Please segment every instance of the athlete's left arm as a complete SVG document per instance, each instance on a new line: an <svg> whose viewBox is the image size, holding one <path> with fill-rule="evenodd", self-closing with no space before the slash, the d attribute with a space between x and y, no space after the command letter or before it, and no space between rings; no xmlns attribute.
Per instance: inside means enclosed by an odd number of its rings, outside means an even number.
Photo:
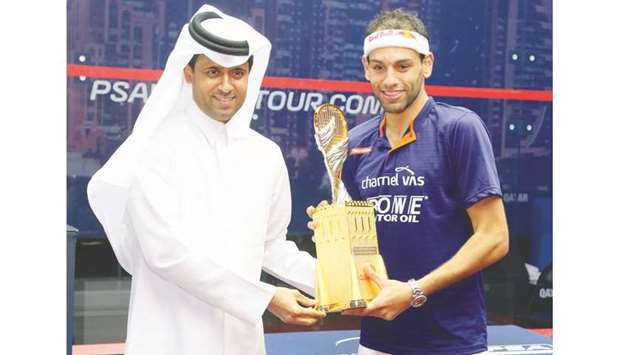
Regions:
<svg viewBox="0 0 620 355"><path fill-rule="evenodd" d="M498 261L507 254L509 246L507 224L502 199L496 195L481 200L466 210L472 223L474 233L452 258L427 275L417 281L426 296L430 296L434 293L470 276L488 266ZM368 277L372 278L381 288L379 295L364 309L347 311L342 313L346 315L359 315L379 317L388 320L392 320L409 307L411 299L411 287L405 282L386 279L374 273L369 267L364 270Z"/></svg>
<svg viewBox="0 0 620 355"><path fill-rule="evenodd" d="M418 281L420 286L426 295L430 295L437 291L449 286L497 262L507 254L509 247L508 228L502 199L498 196L492 196L481 200L467 209L473 228L473 234L454 256L441 266Z"/></svg>

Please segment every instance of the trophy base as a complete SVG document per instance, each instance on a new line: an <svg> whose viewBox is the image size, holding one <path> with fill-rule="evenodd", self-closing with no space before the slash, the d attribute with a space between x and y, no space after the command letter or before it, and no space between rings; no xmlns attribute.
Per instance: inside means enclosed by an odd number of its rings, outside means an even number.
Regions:
<svg viewBox="0 0 620 355"><path fill-rule="evenodd" d="M387 277L385 266L378 249L373 205L364 201L349 201L341 205L335 204L319 207L313 216L313 220L317 223L314 238L317 254L316 283L316 308L328 312L338 312L349 309L365 308L369 302L376 297L380 290L374 282L366 277L363 271L364 265L369 265L380 275Z"/></svg>
<svg viewBox="0 0 620 355"><path fill-rule="evenodd" d="M319 304L315 305L314 309L327 313L341 312L347 310L352 309L356 309L365 308L367 305L367 301L362 299L357 300L353 300L348 303L349 304L340 302L327 305L323 304Z"/></svg>

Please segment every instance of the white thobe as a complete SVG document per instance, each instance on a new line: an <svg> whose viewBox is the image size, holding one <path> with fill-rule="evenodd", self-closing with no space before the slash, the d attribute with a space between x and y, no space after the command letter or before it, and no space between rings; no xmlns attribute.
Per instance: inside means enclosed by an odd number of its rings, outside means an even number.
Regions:
<svg viewBox="0 0 620 355"><path fill-rule="evenodd" d="M126 355L170 355L175 354L234 355L265 354L262 316L275 291L275 287L260 281L261 269L313 295L315 261L309 254L299 251L294 243L285 240L291 209L290 187L286 168L279 146L249 128L242 134L230 131L227 126L207 117L193 104L185 112L169 118L154 136L131 187L125 220L132 235L132 281L126 347Z"/></svg>

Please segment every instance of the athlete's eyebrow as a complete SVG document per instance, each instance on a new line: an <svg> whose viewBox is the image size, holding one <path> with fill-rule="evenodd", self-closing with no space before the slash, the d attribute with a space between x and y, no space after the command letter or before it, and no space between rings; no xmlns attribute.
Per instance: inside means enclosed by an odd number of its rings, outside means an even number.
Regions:
<svg viewBox="0 0 620 355"><path fill-rule="evenodd" d="M410 63L414 61L410 58L404 58L396 61L392 64L397 64ZM369 64L377 63L378 64L386 65L386 63L380 60L376 59L369 59Z"/></svg>
<svg viewBox="0 0 620 355"><path fill-rule="evenodd" d="M395 62L395 64L399 64L410 63L414 61L410 58L404 58L406 59L402 59Z"/></svg>

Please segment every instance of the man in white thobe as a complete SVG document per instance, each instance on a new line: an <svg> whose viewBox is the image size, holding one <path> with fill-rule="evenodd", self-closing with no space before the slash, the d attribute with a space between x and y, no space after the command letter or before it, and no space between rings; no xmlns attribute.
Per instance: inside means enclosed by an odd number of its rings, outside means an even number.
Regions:
<svg viewBox="0 0 620 355"><path fill-rule="evenodd" d="M182 30L161 78L138 118L132 134L89 183L88 194L91 206L103 226L120 263L132 276L126 348L127 355L207 354L212 355L265 354L262 315L266 308L287 323L311 325L326 314L313 309L314 301L295 290L273 286L260 281L261 269L312 295L316 260L285 239L291 208L289 180L282 154L277 145L249 128L250 122L268 61L271 46L268 40L245 23L222 13L213 7L204 5Z"/></svg>

